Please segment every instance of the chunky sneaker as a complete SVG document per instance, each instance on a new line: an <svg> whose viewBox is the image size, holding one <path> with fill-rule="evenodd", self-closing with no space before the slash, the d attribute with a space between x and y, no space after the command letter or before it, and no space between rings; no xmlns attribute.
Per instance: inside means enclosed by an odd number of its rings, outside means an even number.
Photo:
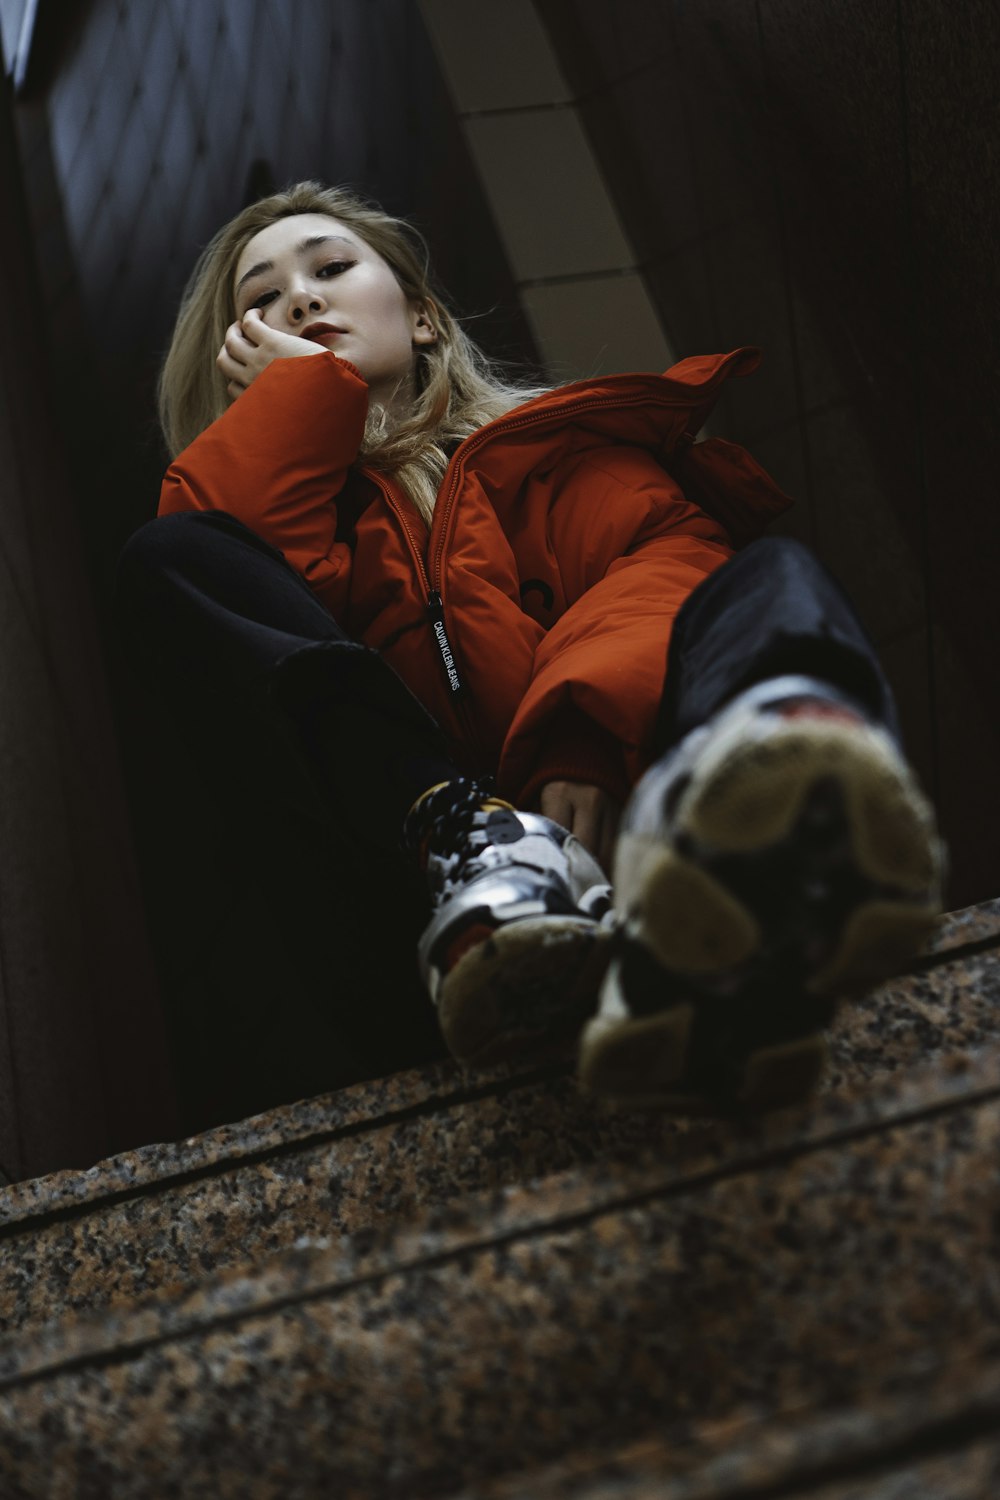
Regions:
<svg viewBox="0 0 1000 1500"><path fill-rule="evenodd" d="M930 806L892 740L857 704L817 680L785 677L762 682L742 693L647 772L625 809L615 859L614 880L618 946L602 988L599 1009L581 1039L580 1074L584 1089L640 1105L699 1111L768 1107L804 1098L817 1084L826 1055L821 1033L833 1014L838 997L862 991L899 969L921 946L939 912L944 855Z"/></svg>
<svg viewBox="0 0 1000 1500"><path fill-rule="evenodd" d="M609 926L600 920L611 906L606 874L578 840L559 825L540 815L525 813L490 795L482 783L460 778L433 788L415 803L404 825L404 843L416 853L429 881L435 912L418 945L419 964L450 1051L460 1060L480 1065L573 1039L596 1005L597 991L607 965Z"/></svg>

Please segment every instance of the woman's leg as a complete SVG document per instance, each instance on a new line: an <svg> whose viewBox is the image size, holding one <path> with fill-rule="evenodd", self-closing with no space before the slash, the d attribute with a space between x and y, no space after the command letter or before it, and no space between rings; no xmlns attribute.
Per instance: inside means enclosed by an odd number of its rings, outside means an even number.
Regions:
<svg viewBox="0 0 1000 1500"><path fill-rule="evenodd" d="M152 677L180 723L228 818L238 860L253 870L296 963L360 1076L416 1059L418 1048L441 1050L427 995L415 987L417 957L448 1048L462 1060L483 1062L533 1049L579 1029L607 961L597 916L576 903L607 891L602 869L558 825L495 800L485 786L460 775L431 719L379 656L350 641L279 554L228 515L212 513L153 522L132 540L122 560L120 600L123 629L139 676ZM408 854L400 853L404 821Z"/></svg>
<svg viewBox="0 0 1000 1500"><path fill-rule="evenodd" d="M804 675L823 680L856 700L898 740L900 728L892 695L866 631L842 588L810 551L794 540L769 536L749 546L720 568L692 593L679 613L673 631L663 700L656 735L657 751L661 754L706 720L736 694L756 682L784 675Z"/></svg>
<svg viewBox="0 0 1000 1500"><path fill-rule="evenodd" d="M401 825L411 802L429 786L456 774L437 726L382 659L349 639L281 556L233 518L213 513L155 520L131 540L120 563L118 630L138 684L154 701L148 712L165 708L187 755L176 773L198 786L197 803L209 806L214 828L168 829L179 884L184 885L183 849L194 866L212 837L223 849L232 877L219 906L251 876L261 916L283 956L286 984L251 1001L234 979L232 993L213 996L214 1014L172 1016L178 1065L198 1075L188 1092L205 1094L214 1067L260 1068L260 1090L232 1094L256 1108L401 1066L442 1051L431 1008L420 984L413 953L429 912L425 884L400 850ZM213 911L184 911L183 898L155 881L173 919L211 927ZM169 921L164 917L162 945L169 945Z"/></svg>
<svg viewBox="0 0 1000 1500"><path fill-rule="evenodd" d="M942 857L931 810L899 751L896 711L873 649L842 591L810 554L796 543L775 539L758 543L719 570L689 597L676 623L659 726L661 756L637 786L623 817L615 874L621 937L595 1019L584 1034L580 1075L594 1091L649 1099L678 1107L768 1106L803 1096L817 1083L824 1055L820 1034L839 996L866 989L905 962L924 940L939 909Z"/></svg>
<svg viewBox="0 0 1000 1500"><path fill-rule="evenodd" d="M292 732L343 821L361 804L365 813L355 829L361 842L397 849L403 818L415 798L426 788L457 773L436 723L379 655L349 638L282 556L244 525L222 512L164 517L147 525L129 541L120 563L118 602L123 641L139 676L154 681L178 715L209 713L226 721L234 714L275 710Z"/></svg>

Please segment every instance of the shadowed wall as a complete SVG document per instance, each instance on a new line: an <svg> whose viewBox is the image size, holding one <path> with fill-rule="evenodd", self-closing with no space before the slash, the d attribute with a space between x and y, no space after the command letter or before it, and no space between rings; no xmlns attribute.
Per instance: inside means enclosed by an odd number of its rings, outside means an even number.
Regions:
<svg viewBox="0 0 1000 1500"><path fill-rule="evenodd" d="M315 1010L303 1020L301 982L253 883L232 866L229 829L219 822L211 795L165 721L137 695L119 666L110 612L116 558L129 534L153 515L165 461L152 409L155 378L184 282L201 247L227 218L270 187L308 176L348 184L417 222L427 236L440 279L481 343L496 357L536 359L496 235L415 7L404 0L240 0L236 5L194 0L94 0L51 11L59 24L43 36L17 111L49 328L54 386L114 689L153 947L164 993L184 1128L192 1130L329 1087L352 1075Z"/></svg>
<svg viewBox="0 0 1000 1500"><path fill-rule="evenodd" d="M60 445L39 330L39 295L28 250L30 240L7 95L0 102L0 183L5 215L0 251L4 312L0 352L0 1062L0 1176L12 1180L64 1167L88 1165L102 1156L171 1131L174 1120L163 1030L147 950L105 686L74 506Z"/></svg>
<svg viewBox="0 0 1000 1500"><path fill-rule="evenodd" d="M706 4L637 0L615 7L602 0L537 0L677 356L751 343L765 350L762 370L732 388L715 430L748 446L800 503L779 527L812 544L845 584L864 616L897 694L910 753L936 800L953 855L948 904L959 906L996 895L998 880L1000 713L993 660L1000 641L997 388L1000 210L993 186L1000 138L996 110L1000 17L982 0L955 10L926 0L847 0L807 7L789 0L713 0Z"/></svg>

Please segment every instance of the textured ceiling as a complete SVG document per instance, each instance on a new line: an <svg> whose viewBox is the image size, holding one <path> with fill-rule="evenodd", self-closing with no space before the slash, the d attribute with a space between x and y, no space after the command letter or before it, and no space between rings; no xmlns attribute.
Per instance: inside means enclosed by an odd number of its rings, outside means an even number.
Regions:
<svg viewBox="0 0 1000 1500"><path fill-rule="evenodd" d="M85 25L76 30L59 63L48 97L51 149L73 259L87 308L104 344L116 351L143 344L150 321L162 328L198 249L222 221L244 203L254 162L265 161L277 183L307 175L352 183L436 228L452 257L471 230L461 227L462 193L449 200L441 179L462 180L447 107L416 12L406 0L375 0L367 5L323 3L319 0L242 0L236 5L205 4L203 0L94 0Z"/></svg>

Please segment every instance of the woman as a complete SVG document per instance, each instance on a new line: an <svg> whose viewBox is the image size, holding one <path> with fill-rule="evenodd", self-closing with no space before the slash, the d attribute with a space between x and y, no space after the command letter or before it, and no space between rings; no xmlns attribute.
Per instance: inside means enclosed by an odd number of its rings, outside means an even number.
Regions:
<svg viewBox="0 0 1000 1500"><path fill-rule="evenodd" d="M820 1033L838 994L880 978L922 941L939 906L941 855L930 810L899 753L892 699L863 630L837 586L801 546L777 538L746 545L788 501L745 452L718 440L693 443L725 380L755 367L756 351L684 360L665 375L612 376L542 392L512 385L487 364L430 287L422 244L409 227L345 192L305 182L250 207L217 234L194 270L162 376L161 417L174 458L164 482L158 519L131 541L122 572L130 629L173 701L207 715L219 694L263 697L314 769L329 869L372 901L403 844L426 877L432 906L419 946L420 967L452 1053L478 1063L582 1031L581 1080L595 1092L675 1107L763 1106L807 1094L822 1065ZM340 923L337 952L351 948L351 932ZM603 874L614 867L613 907Z"/></svg>

